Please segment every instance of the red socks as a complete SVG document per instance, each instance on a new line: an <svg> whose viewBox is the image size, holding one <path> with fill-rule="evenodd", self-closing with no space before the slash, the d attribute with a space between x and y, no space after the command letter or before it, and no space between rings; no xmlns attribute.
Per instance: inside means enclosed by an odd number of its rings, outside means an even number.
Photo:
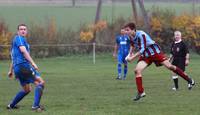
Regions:
<svg viewBox="0 0 200 115"><path fill-rule="evenodd" d="M138 92L140 94L144 92L144 90L142 82L142 76L137 77L135 78ZM190 77L189 79L188 75L185 74L180 68L176 67L176 68L177 69L172 71L177 74L187 81L190 82Z"/></svg>
<svg viewBox="0 0 200 115"><path fill-rule="evenodd" d="M138 77L135 78L138 92L140 94L144 92L143 86L142 83L142 76Z"/></svg>
<svg viewBox="0 0 200 115"><path fill-rule="evenodd" d="M187 81L189 82L190 78L189 79L188 75L185 74L180 68L176 67L176 68L177 69L172 71L177 74Z"/></svg>

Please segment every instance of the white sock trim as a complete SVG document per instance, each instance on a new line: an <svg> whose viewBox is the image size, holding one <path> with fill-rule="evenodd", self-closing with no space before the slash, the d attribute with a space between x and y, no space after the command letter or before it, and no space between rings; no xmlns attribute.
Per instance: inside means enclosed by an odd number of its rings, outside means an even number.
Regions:
<svg viewBox="0 0 200 115"><path fill-rule="evenodd" d="M172 79L177 79L179 77L177 76L172 76Z"/></svg>

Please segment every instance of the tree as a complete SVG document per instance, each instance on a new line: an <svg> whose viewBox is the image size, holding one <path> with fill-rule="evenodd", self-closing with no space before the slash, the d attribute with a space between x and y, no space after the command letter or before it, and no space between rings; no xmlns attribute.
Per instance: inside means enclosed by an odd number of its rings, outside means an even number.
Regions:
<svg viewBox="0 0 200 115"><path fill-rule="evenodd" d="M99 21L101 12L102 0L98 0L97 8L96 13L95 20L94 24L95 23L94 25L96 25L98 22ZM94 44L96 37L96 31L94 31L94 39L92 41Z"/></svg>
<svg viewBox="0 0 200 115"><path fill-rule="evenodd" d="M72 6L75 7L75 4L76 0L72 0Z"/></svg>
<svg viewBox="0 0 200 115"><path fill-rule="evenodd" d="M147 13L144 6L144 0L138 0L139 6L141 9L142 14L144 18L145 26L148 32L150 31L149 20Z"/></svg>
<svg viewBox="0 0 200 115"><path fill-rule="evenodd" d="M98 0L97 8L96 13L95 20L95 24L99 21L101 12L102 0Z"/></svg>
<svg viewBox="0 0 200 115"><path fill-rule="evenodd" d="M137 16L137 11L136 4L136 0L131 0L132 3L132 7L134 19L136 24L137 24L138 21Z"/></svg>

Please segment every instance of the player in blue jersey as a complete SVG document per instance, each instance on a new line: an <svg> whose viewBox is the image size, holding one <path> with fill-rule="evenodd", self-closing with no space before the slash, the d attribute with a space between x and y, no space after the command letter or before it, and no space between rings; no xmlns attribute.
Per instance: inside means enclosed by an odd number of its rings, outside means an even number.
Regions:
<svg viewBox="0 0 200 115"><path fill-rule="evenodd" d="M26 37L28 32L27 27L25 24L19 24L17 28L17 33L14 37L12 41L11 51L11 55L12 63L10 64L10 68L8 74L8 75L11 79L14 73L16 79L18 79L22 88L22 90L18 92L11 102L7 107L7 109L14 109L18 108L17 104L31 91L31 87L30 83L34 83L35 85L35 89L34 102L32 106L32 110L40 111L44 109L40 104L40 100L43 92L44 86L44 81L40 76L39 69L38 67L33 60L30 55L30 48L28 43L27 42Z"/></svg>
<svg viewBox="0 0 200 115"><path fill-rule="evenodd" d="M126 77L128 69L127 61L125 59L126 56L128 55L130 47L130 39L127 37L130 37L126 34L124 29L121 29L120 35L117 35L116 38L116 43L114 47L113 57L116 58L117 56L118 61L118 65L117 67L118 71L118 75L116 79L119 80L123 79L124 81L126 78ZM121 73L122 69L122 64L124 64L124 75L122 79L122 71Z"/></svg>
<svg viewBox="0 0 200 115"><path fill-rule="evenodd" d="M143 31L137 30L136 29L136 25L133 23L127 23L129 24L125 25L125 29L126 31L129 35L132 46L133 47L139 51L130 56L126 57L127 62L128 61L131 61L138 57L139 57L139 59L134 71L135 73L135 77L138 93L134 99L134 101L136 101L145 96L147 94L145 94L142 82L142 73L144 69L148 67L151 63L155 63L157 67L158 66L164 65L165 67L180 76L187 81L188 85L188 89L191 89L195 83L193 79L191 78L178 67L171 64L168 59L161 50L159 46L152 40L150 36Z"/></svg>

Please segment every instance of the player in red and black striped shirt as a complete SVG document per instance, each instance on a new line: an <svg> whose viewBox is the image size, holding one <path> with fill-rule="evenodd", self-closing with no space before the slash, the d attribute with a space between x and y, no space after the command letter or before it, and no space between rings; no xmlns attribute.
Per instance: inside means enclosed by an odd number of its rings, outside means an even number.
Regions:
<svg viewBox="0 0 200 115"><path fill-rule="evenodd" d="M150 36L146 33L143 31L136 30L136 25L133 23L128 23L125 27L126 32L130 37L131 44L134 44L134 46L138 51L132 55L127 57L126 58L127 61L131 61L139 57L139 60L136 66L134 71L135 73L135 77L138 93L134 99L134 101L136 101L145 96L145 92L143 87L142 78L142 73L144 69L148 67L151 63L155 63L158 66L163 65L168 69L172 71L180 76L189 83L189 88L192 88L193 85L195 85L195 83L193 79L191 78L178 67L171 64L166 56L162 52L159 47L160 46L156 44L154 40L152 40Z"/></svg>

